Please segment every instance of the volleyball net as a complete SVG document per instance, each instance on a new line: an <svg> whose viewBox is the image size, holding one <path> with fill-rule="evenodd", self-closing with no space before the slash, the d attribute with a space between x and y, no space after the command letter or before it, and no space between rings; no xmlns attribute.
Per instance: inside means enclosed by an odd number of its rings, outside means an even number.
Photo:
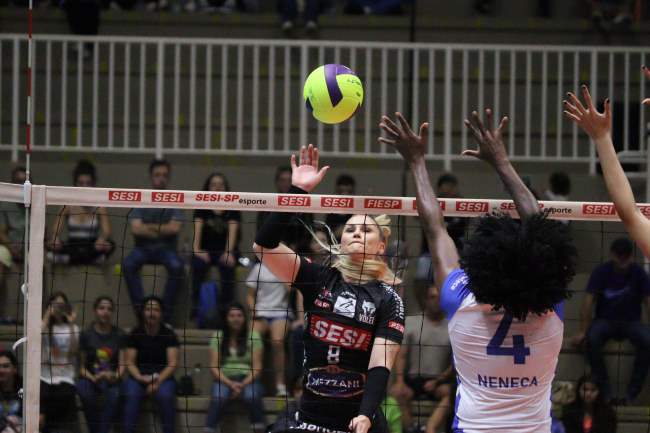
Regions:
<svg viewBox="0 0 650 433"><path fill-rule="evenodd" d="M200 297L210 281L221 294L228 285L228 301L238 301L243 305L251 328L255 316L285 320L281 334L260 326L262 352L260 380L263 390L264 423L270 423L292 398L295 385L302 374L300 370L302 355L293 343L299 340L300 318L308 308L289 298L281 315L275 302L271 311L261 311L257 305L269 305L260 283L268 283L270 278L257 269L251 246L260 213L278 211L304 214L295 239L304 255L327 256L328 252L311 244L311 235L302 224L319 229L317 221L329 215L387 214L392 216L392 236L386 259L404 282L400 290L406 304L407 322L423 328L425 302L422 297L423 290L431 286L430 259L422 248L422 232L417 217L416 199L405 197L271 194L267 193L63 187L56 186L0 184L0 200L6 212L24 216L24 204L29 204L30 211L26 277L18 263L10 265L4 282L8 301L4 313L15 317L18 323L1 326L0 336L8 346L25 336L26 344L18 352L25 369L24 388L27 432L36 432L41 411L43 365L54 363L52 355L41 352L52 349L52 330L42 324L48 300L59 292L66 295L75 314L69 317L80 330L88 329L96 320L96 298L107 295L115 302L111 322L127 333L139 324L133 301L133 278L139 278L143 295L156 294L173 312L163 318L173 329L178 341L178 364L171 376L176 378L173 407L177 429L204 431L214 394L214 366L210 353L216 329L227 327L229 318L200 311L203 303L214 301L223 314L223 295L214 299ZM551 218L569 222L579 253L578 273L572 285L574 296L568 301L565 316L565 337L570 337L578 330L581 304L588 278L594 267L609 259L610 242L626 235L612 204L599 202L540 201L540 206ZM177 213L180 229L174 242L176 269L160 257L134 258L134 252L143 246L133 239L133 209L170 209ZM196 279L196 210L241 212L237 237L238 247L226 245L234 260L220 256L210 261L200 280ZM479 216L494 212L516 215L515 205L509 199L438 199L446 218L462 218L465 224L459 242L471 235L472 223ZM87 230L100 231L103 217L110 223L110 247L97 256L73 258L55 245L69 243L76 236L68 225L77 217L82 220L90 215L90 222L82 221ZM407 370L413 374L427 371L429 359L444 356L443 344L424 341L425 334L406 331L413 337L404 341ZM582 354L571 347L566 338L555 380L574 382L589 369ZM607 362L613 387L626 386L633 355L624 345L608 351ZM253 431L258 426L220 418L216 430L220 432ZM413 411L413 418L426 420L435 407L421 402ZM76 381L85 358L79 360L76 352L68 357ZM138 431L151 431L152 418L137 417ZM120 425L126 417L121 409L114 414L115 425ZM650 217L650 204L638 204L642 213ZM86 424L79 404L78 423ZM138 260L137 275L127 275ZM285 371L278 372L278 359L286 365ZM285 351L284 358L276 358L277 350ZM68 207L65 218L61 218L61 208ZM75 342L73 351L82 352L82 348ZM280 392L280 385L286 385L286 393ZM28 282L21 288L23 277ZM97 358L96 363L109 361Z"/></svg>

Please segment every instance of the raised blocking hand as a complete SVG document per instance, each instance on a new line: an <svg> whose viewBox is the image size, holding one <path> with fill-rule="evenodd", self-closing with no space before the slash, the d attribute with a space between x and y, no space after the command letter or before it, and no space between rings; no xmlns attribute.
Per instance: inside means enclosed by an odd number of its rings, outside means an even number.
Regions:
<svg viewBox="0 0 650 433"><path fill-rule="evenodd" d="M493 113L491 109L486 109L487 124L491 127L486 129L477 111L472 112L470 118L464 120L464 124L472 133L478 145L478 150L466 150L462 152L462 156L471 156L489 163L494 166L508 161L507 153L505 144L503 140L503 133L505 132L509 119L505 115L497 128L492 128L493 123Z"/></svg>
<svg viewBox="0 0 650 433"><path fill-rule="evenodd" d="M611 133L612 123L612 119L610 103L609 99L606 99L604 105L604 111L601 113L596 109L592 100L588 87L584 85L581 88L583 97L585 104L583 105L579 98L573 92L568 92L569 101L563 101L565 117L569 118L594 140L607 136Z"/></svg>
<svg viewBox="0 0 650 433"><path fill-rule="evenodd" d="M387 134L388 138L382 137L377 138L379 142L389 145L397 150L409 164L424 156L426 147L426 135L429 124L424 122L420 127L419 134L417 136L401 113L397 112L396 116L400 126L399 126L387 116L382 116L379 127Z"/></svg>

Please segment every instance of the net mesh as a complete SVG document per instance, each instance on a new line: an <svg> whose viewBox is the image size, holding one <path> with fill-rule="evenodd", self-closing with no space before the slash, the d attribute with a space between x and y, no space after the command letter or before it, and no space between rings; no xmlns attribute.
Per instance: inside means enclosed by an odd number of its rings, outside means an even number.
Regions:
<svg viewBox="0 0 650 433"><path fill-rule="evenodd" d="M104 410L111 404L114 427L137 432L166 431L165 425L172 422L176 431L215 429L221 433L260 431L293 401L302 373L301 321L305 307L295 291L285 297L285 285L257 263L251 248L252 238L266 211L276 211L288 195L229 193L210 193L222 198L209 203L194 201L201 193L164 192L165 202L156 202L154 191L54 188L48 194L47 214L43 289L43 362L40 376L70 387L41 386L41 410L54 428L63 431L95 431ZM386 258L404 283L400 289L407 311L407 333L403 344L405 377L411 389L422 392L407 407L390 398L383 407L391 417L401 413L401 422L424 425L441 416L437 432L446 429L453 411L453 374L438 384L437 392L415 379L443 373L451 364L449 343L429 330L445 323L432 322L426 292L432 284L430 264L419 223L414 216L413 199L396 199L400 202L369 203L378 198L350 197L349 213L371 205L373 214L384 210L394 213L391 224L393 234ZM582 352L568 341L579 330L581 306L590 274L596 266L609 260L609 246L615 239L626 236L621 223L602 220L613 219L608 207L594 212L587 203L553 203L557 215L567 220L579 251L578 272L572 284L573 295L565 308L565 340L556 375L556 393L561 401L563 389L590 370ZM162 365L169 365L168 353L133 335L139 323L133 299L153 294L163 300L162 322L174 335L161 344L176 348L177 365L166 384L152 390L130 382L165 373L144 365L143 351L154 358L163 353ZM229 322L224 310L232 300L244 305L248 326L246 350L260 355L241 357L234 348L229 364L219 363L235 382L259 368L258 385L232 400L233 389L216 385L215 351L223 355L220 345ZM23 308L20 287L23 278L19 255L13 255L13 263L3 267L4 298L0 336L7 347L22 336ZM325 243L327 239L318 221L329 219L331 230L337 231L335 215L320 207L321 214L304 213L287 228L287 244L318 262L332 259L313 239L304 226L312 227ZM503 206L504 201L486 201L487 209L471 200L445 201L448 229L459 246L471 235L478 214ZM614 395L625 396L635 352L627 342L609 344L605 356ZM23 204L1 202L4 229L12 235L7 248L11 254L23 244L18 222L25 217ZM103 295L113 300L107 323L122 331L114 339L103 336L97 301ZM105 392L94 412L90 402L99 388L90 385L93 380L115 390L115 395ZM322 196L311 196L311 203L282 209L297 212L324 205ZM638 417L629 422L623 414L623 422L648 426L646 418ZM650 403L646 386L638 399L638 405ZM116 351L118 347L138 347L140 351ZM119 381L110 377L113 371L124 373ZM127 206L149 206L146 213ZM474 203L469 211L458 203ZM643 263L641 254L635 251L635 261ZM391 394L399 397L400 389L392 388ZM157 394L159 398L147 399L147 393ZM152 214L166 222L150 220ZM140 368L125 368L129 363ZM33 324L42 318L31 318Z"/></svg>

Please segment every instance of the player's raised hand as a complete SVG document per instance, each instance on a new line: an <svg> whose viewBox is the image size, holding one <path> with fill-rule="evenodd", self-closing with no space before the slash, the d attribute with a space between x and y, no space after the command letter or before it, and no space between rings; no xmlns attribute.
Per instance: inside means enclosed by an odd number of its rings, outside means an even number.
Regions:
<svg viewBox="0 0 650 433"><path fill-rule="evenodd" d="M469 119L464 119L464 124L472 133L478 145L478 150L466 150L462 152L462 156L471 156L485 161L494 166L508 161L507 153L505 144L503 140L503 134L506 130L509 119L504 116L497 128L493 128L493 113L491 109L486 109L485 111L489 128L486 128L477 112L473 111Z"/></svg>
<svg viewBox="0 0 650 433"><path fill-rule="evenodd" d="M300 150L299 159L299 163L296 165L296 158L294 154L291 155L292 184L308 192L312 191L322 180L330 167L328 166L322 167L319 171L319 150L310 143L308 147L302 146Z"/></svg>
<svg viewBox="0 0 650 433"><path fill-rule="evenodd" d="M647 79L650 80L650 69L648 68L644 65L643 67L642 65L642 70ZM650 98L646 98L641 102L645 105L650 105Z"/></svg>
<svg viewBox="0 0 650 433"><path fill-rule="evenodd" d="M420 158L424 157L426 146L426 135L429 124L424 122L420 127L419 134L416 134L401 113L397 112L396 116L399 126L391 119L387 116L382 116L379 126L387 135L387 137L379 137L378 141L391 146L397 150L409 164Z"/></svg>
<svg viewBox="0 0 650 433"><path fill-rule="evenodd" d="M563 101L565 116L575 123L588 135L594 140L610 135L612 126L612 120L610 102L607 98L604 103L604 110L601 114L595 107L587 86L583 85L581 89L585 104L583 105L579 98L572 92L568 93L569 100Z"/></svg>

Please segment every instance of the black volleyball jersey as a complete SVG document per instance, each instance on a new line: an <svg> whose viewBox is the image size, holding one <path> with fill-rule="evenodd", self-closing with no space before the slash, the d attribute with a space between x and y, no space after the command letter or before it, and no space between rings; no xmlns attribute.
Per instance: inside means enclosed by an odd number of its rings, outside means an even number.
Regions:
<svg viewBox="0 0 650 433"><path fill-rule="evenodd" d="M404 309L402 299L391 286L383 282L375 281L364 284L353 284L345 282L340 272L334 268L312 263L301 257L300 269L293 284L304 295L305 325L303 338L305 347L303 365L304 374L302 398L300 408L301 414L310 420L322 420L330 425L346 427L350 420L357 415L363 393L370 356L375 338L380 337L401 344L404 331Z"/></svg>

